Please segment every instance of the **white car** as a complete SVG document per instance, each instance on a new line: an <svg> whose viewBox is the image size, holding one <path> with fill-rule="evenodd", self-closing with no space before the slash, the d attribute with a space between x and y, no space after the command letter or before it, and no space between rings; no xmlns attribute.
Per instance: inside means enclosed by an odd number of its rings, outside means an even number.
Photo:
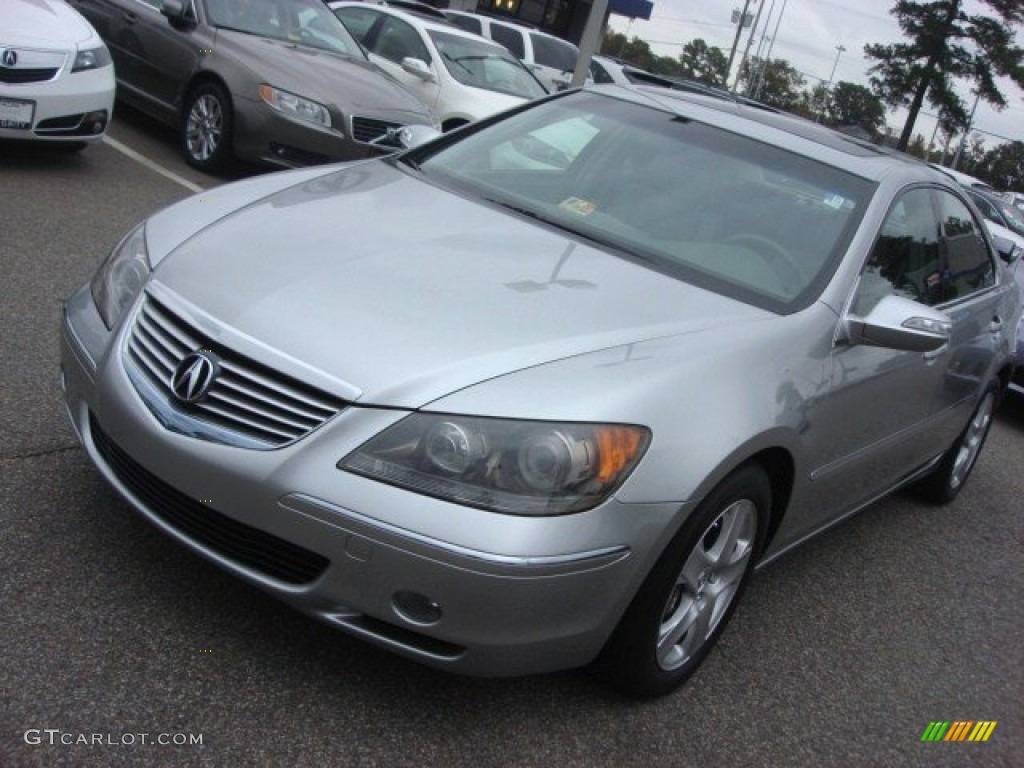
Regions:
<svg viewBox="0 0 1024 768"><path fill-rule="evenodd" d="M973 176L936 163L928 163L933 168L952 178L963 187L968 188L979 189L993 194L997 194L995 189L988 184Z"/></svg>
<svg viewBox="0 0 1024 768"><path fill-rule="evenodd" d="M570 84L579 54L578 48L567 41L534 29L468 12L445 10L444 14L454 24L466 30L490 39L504 46L530 69L550 92L566 89Z"/></svg>
<svg viewBox="0 0 1024 768"><path fill-rule="evenodd" d="M1024 211L1024 193L1015 191L1008 191L1003 193L1003 197L1012 205Z"/></svg>
<svg viewBox="0 0 1024 768"><path fill-rule="evenodd" d="M108 50L92 26L76 11L61 0L4 0L0 5L0 139L28 139L61 143L68 148L77 149L102 139L113 113L115 85L114 70Z"/></svg>
<svg viewBox="0 0 1024 768"><path fill-rule="evenodd" d="M438 116L445 131L513 107L547 93L539 81L502 46L445 22L386 6L340 1L327 4L363 46L374 63L409 89Z"/></svg>

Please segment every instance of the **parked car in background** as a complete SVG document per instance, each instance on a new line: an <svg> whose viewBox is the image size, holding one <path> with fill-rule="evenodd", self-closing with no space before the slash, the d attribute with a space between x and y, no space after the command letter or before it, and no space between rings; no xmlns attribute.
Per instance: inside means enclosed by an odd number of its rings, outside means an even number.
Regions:
<svg viewBox="0 0 1024 768"><path fill-rule="evenodd" d="M1016 208L998 195L989 193L979 189L967 188L968 195L986 219L1012 231L1020 237L1024 238L1024 212Z"/></svg>
<svg viewBox="0 0 1024 768"><path fill-rule="evenodd" d="M1018 325L1016 337L1016 354L1017 366L1010 382L1010 389L1019 395L1024 396L1024 318L1022 318ZM1024 302L1024 249L1017 252L1016 257L1011 260L1009 270L1016 280L1020 293L1022 302Z"/></svg>
<svg viewBox="0 0 1024 768"><path fill-rule="evenodd" d="M1003 193L1003 197L1012 205L1020 210L1024 210L1024 193L1013 191L1010 191Z"/></svg>
<svg viewBox="0 0 1024 768"><path fill-rule="evenodd" d="M990 185L973 176L936 163L929 163L930 166L948 176L952 178L964 187L984 191L992 194L996 194L996 190Z"/></svg>
<svg viewBox="0 0 1024 768"><path fill-rule="evenodd" d="M535 29L473 13L444 9L444 14L454 24L473 33L486 37L504 46L530 69L547 89L552 92L569 87L579 54L579 49L572 43Z"/></svg>
<svg viewBox="0 0 1024 768"><path fill-rule="evenodd" d="M115 81L110 53L100 37L87 20L61 0L5 0L0 6L0 139L34 140L76 150L102 139L113 114Z"/></svg>
<svg viewBox="0 0 1024 768"><path fill-rule="evenodd" d="M442 10L419 0L364 0L377 5L387 6L415 13L442 21L446 21L447 18Z"/></svg>
<svg viewBox="0 0 1024 768"><path fill-rule="evenodd" d="M498 44L448 23L383 5L335 1L328 4L349 31L364 47L375 64L401 82L433 111L446 131L546 94L546 90L524 65Z"/></svg>
<svg viewBox="0 0 1024 768"><path fill-rule="evenodd" d="M358 44L320 0L98 0L71 0L93 23L110 48L116 66L119 98L178 128L186 161L203 170L220 170L235 157L283 166L292 166L364 158L388 150L389 136L407 124L436 124L436 120L419 100L369 61Z"/></svg>
<svg viewBox="0 0 1024 768"><path fill-rule="evenodd" d="M614 58L595 54L591 59L590 74L595 84L619 84L623 85L642 84L673 88L673 81Z"/></svg>
<svg viewBox="0 0 1024 768"><path fill-rule="evenodd" d="M961 187L916 161L795 118L704 96L654 88L596 86L549 96L386 159L267 176L205 191L139 223L64 307L61 361L67 411L89 456L113 487L153 524L201 557L335 627L434 667L483 676L525 674L590 664L632 695L655 696L674 690L698 667L726 626L754 570L899 487L911 485L936 504L955 500L971 474L1011 371L1022 299ZM915 547L913 525L897 544Z"/></svg>

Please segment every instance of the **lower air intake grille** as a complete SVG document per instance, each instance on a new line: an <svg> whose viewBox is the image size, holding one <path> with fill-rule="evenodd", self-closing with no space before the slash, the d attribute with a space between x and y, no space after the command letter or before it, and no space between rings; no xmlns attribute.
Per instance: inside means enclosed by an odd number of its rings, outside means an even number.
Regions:
<svg viewBox="0 0 1024 768"><path fill-rule="evenodd" d="M11 84L21 84L50 81L55 78L60 68L9 68L0 66L0 82Z"/></svg>
<svg viewBox="0 0 1024 768"><path fill-rule="evenodd" d="M240 565L274 579L296 585L310 583L319 577L329 565L328 559L263 531L241 523L186 495L155 476L132 459L105 434L91 414L90 425L93 441L99 454L117 477L151 512L167 524L199 544Z"/></svg>

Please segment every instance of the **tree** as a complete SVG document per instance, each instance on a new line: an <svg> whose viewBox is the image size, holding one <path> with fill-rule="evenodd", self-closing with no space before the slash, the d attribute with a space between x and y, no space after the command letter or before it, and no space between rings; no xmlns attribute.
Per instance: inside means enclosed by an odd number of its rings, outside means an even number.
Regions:
<svg viewBox="0 0 1024 768"><path fill-rule="evenodd" d="M875 137L885 126L885 106L881 99L865 86L840 80L834 87L826 102L825 121L828 125L835 126L858 125Z"/></svg>
<svg viewBox="0 0 1024 768"><path fill-rule="evenodd" d="M653 71L652 66L656 57L652 52L648 43L637 37L627 40L624 34L608 31L602 42L601 53L610 56L629 62L642 69Z"/></svg>
<svg viewBox="0 0 1024 768"><path fill-rule="evenodd" d="M679 59L681 76L716 86L723 86L726 78L727 57L719 48L711 47L700 37L685 44Z"/></svg>
<svg viewBox="0 0 1024 768"><path fill-rule="evenodd" d="M784 59L776 59L765 61L755 57L750 57L744 63L740 73L739 83L743 83L746 91L762 102L786 111L794 111L801 103L802 90L806 82L804 76Z"/></svg>
<svg viewBox="0 0 1024 768"><path fill-rule="evenodd" d="M988 171L987 178L997 189L1018 190L1024 190L1024 142L1016 141L998 145L987 153L985 163Z"/></svg>
<svg viewBox="0 0 1024 768"><path fill-rule="evenodd" d="M924 137L920 134L916 134L913 139L904 150L912 155L922 159L928 159L928 150L926 146Z"/></svg>
<svg viewBox="0 0 1024 768"><path fill-rule="evenodd" d="M870 44L865 46L865 56L878 62L869 69L873 89L889 106L905 106L910 110L898 144L899 149L906 149L925 99L944 116L946 125L966 126L968 117L963 100L955 93L953 85L958 78L973 81L975 92L987 102L1000 109L1006 106L1005 98L997 86L995 76L1007 76L1024 88L1024 49L1015 45L1013 25L1024 23L1024 2L1020 0L977 0L992 8L997 17L968 14L963 8L964 0L933 0L929 2L898 0L892 10L908 42L888 45Z"/></svg>

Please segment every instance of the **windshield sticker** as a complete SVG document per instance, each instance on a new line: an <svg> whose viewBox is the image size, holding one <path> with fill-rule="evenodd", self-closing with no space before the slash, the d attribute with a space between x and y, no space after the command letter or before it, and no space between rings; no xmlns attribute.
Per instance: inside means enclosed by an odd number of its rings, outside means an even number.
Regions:
<svg viewBox="0 0 1024 768"><path fill-rule="evenodd" d="M833 209L837 210L841 209L846 201L844 197L838 194L833 193L826 196L823 202L827 206Z"/></svg>
<svg viewBox="0 0 1024 768"><path fill-rule="evenodd" d="M588 216L594 212L597 207L594 203L575 197L570 197L560 203L558 207L564 210L570 211L581 216Z"/></svg>

